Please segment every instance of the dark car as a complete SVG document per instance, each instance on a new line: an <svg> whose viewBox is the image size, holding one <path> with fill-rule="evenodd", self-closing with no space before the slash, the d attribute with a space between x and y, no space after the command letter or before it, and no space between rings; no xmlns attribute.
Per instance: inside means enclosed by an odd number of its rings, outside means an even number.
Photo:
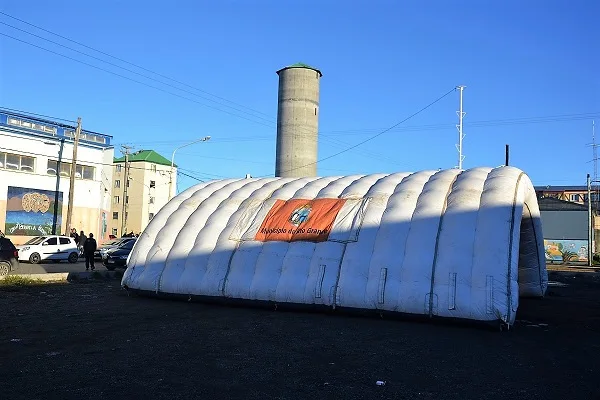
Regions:
<svg viewBox="0 0 600 400"><path fill-rule="evenodd" d="M136 240L131 240L124 243L118 247L111 249L106 252L106 257L102 259L104 266L110 271L112 271L119 267L120 268L126 268L127 259L133 248L135 244Z"/></svg>
<svg viewBox="0 0 600 400"><path fill-rule="evenodd" d="M0 276L6 276L12 271L16 270L19 266L18 257L18 250L14 245L11 240L5 237L0 237Z"/></svg>
<svg viewBox="0 0 600 400"><path fill-rule="evenodd" d="M104 259L106 254L109 250L120 246L130 241L134 241L137 239L133 238L122 238L118 239L115 239L109 242L104 244L97 249L94 254L94 257L98 259Z"/></svg>

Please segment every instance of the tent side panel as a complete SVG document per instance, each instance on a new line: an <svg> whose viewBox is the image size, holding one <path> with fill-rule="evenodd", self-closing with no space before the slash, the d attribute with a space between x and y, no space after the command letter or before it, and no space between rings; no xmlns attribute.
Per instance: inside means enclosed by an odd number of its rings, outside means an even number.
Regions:
<svg viewBox="0 0 600 400"><path fill-rule="evenodd" d="M410 227L406 243L404 262L402 266L401 286L399 294L400 312L414 314L428 314L433 302L435 308L435 299L430 299L432 272L439 229L446 202L446 198L450 191L451 186L459 173L459 170L446 170L435 173L424 186L422 191L418 198L415 210L410 223Z"/></svg>
<svg viewBox="0 0 600 400"><path fill-rule="evenodd" d="M511 236L517 230L511 230L513 221L516 184L519 174L519 170L508 167L491 170L485 183L481 199L473 257L473 268L471 288L471 308L469 318L477 320L501 320L506 322L511 314L509 302L509 281L512 277L510 256L511 250Z"/></svg>
<svg viewBox="0 0 600 400"><path fill-rule="evenodd" d="M436 261L433 292L438 303L434 313L439 316L461 318L469 318L471 311L471 290L473 267L473 253L482 192L490 169L478 168L461 173L455 182L449 196L441 228Z"/></svg>

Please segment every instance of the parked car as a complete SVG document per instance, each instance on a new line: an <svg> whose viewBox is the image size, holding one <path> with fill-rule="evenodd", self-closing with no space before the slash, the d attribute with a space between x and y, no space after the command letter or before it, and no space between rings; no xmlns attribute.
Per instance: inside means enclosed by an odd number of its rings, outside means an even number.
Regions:
<svg viewBox="0 0 600 400"><path fill-rule="evenodd" d="M79 256L79 251L74 239L66 236L39 236L30 240L23 245L17 246L20 261L28 261L35 264L45 260L50 260L57 263L63 260L67 260L71 263L77 263Z"/></svg>
<svg viewBox="0 0 600 400"><path fill-rule="evenodd" d="M130 241L135 241L135 238L120 238L115 240L114 240L104 244L98 248L94 254L95 258L104 259L104 256L108 250L118 247Z"/></svg>
<svg viewBox="0 0 600 400"><path fill-rule="evenodd" d="M18 259L18 251L10 239L4 237L0 237L0 276L6 276L12 271L16 270L19 266Z"/></svg>
<svg viewBox="0 0 600 400"><path fill-rule="evenodd" d="M110 271L114 270L118 267L122 268L126 268L127 259L133 248L135 244L136 240L131 240L124 243L120 246L107 251L103 259L103 265Z"/></svg>

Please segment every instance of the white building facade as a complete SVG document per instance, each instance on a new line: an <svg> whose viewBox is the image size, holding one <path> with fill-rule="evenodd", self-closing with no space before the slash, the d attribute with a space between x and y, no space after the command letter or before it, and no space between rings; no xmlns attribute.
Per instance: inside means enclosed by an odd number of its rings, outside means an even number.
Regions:
<svg viewBox="0 0 600 400"><path fill-rule="evenodd" d="M21 244L35 236L54 233L65 234L73 148L74 126L0 110L0 229L16 244ZM88 234L93 233L101 243L108 238L108 227L112 182L112 165L114 154L111 136L82 130L78 147L75 178L71 227Z"/></svg>

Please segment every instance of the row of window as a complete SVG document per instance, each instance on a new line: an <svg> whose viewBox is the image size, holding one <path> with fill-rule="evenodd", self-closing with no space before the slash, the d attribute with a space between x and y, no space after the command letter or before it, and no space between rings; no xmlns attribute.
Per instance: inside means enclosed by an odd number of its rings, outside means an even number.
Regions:
<svg viewBox="0 0 600 400"><path fill-rule="evenodd" d="M0 152L0 169L28 172L32 173L35 172L35 168L36 158L22 155ZM58 171L58 162L55 160L48 160L47 165L46 174L56 176L59 172L61 176L70 177L71 169L71 163L61 162L60 171ZM95 175L95 167L77 164L76 167L75 177L78 179L93 180Z"/></svg>
<svg viewBox="0 0 600 400"><path fill-rule="evenodd" d="M8 124L38 131L55 135L57 134L57 128L52 126L42 124L26 120L14 118L8 118ZM97 143L106 144L108 139L105 136L88 133L80 133L80 140L88 141ZM75 135L75 131L71 130L65 130L64 135L69 138L74 139Z"/></svg>
<svg viewBox="0 0 600 400"><path fill-rule="evenodd" d="M31 172L35 172L35 158L33 157L26 156L15 154L0 152L0 169L5 169L18 171Z"/></svg>
<svg viewBox="0 0 600 400"><path fill-rule="evenodd" d="M571 194L570 197L570 201L575 202L584 201L582 202L587 202L588 198L588 194ZM598 201L599 197L597 193L591 193L591 198L593 202Z"/></svg>
<svg viewBox="0 0 600 400"><path fill-rule="evenodd" d="M114 204L120 204L120 196L114 196L113 201ZM150 196L149 199L149 204L154 204L155 202L155 198L154 196ZM128 204L129 204L129 196L126 196L125 199L125 203Z"/></svg>
<svg viewBox="0 0 600 400"><path fill-rule="evenodd" d="M75 178L79 179L90 180L94 180L95 171L95 167L84 165L76 164ZM58 162L55 160L48 160L47 167L47 174L55 176L57 175L58 166ZM66 177L70 177L72 164L70 163L61 162L60 167L60 176Z"/></svg>
<svg viewBox="0 0 600 400"><path fill-rule="evenodd" d="M113 212L113 220L118 220L119 218L119 212ZM149 216L149 220L151 220L153 219L155 214L153 213L149 213L148 216ZM128 213L126 211L125 215L127 219L128 216Z"/></svg>
<svg viewBox="0 0 600 400"><path fill-rule="evenodd" d="M121 173L122 169L122 165L121 164L117 164L116 166L115 164L115 170L116 174L117 174ZM150 169L151 172L156 172L157 170L156 164L151 164Z"/></svg>
<svg viewBox="0 0 600 400"><path fill-rule="evenodd" d="M121 186L121 180L115 180L114 187L116 188L120 188ZM151 180L149 186L149 188L155 188L156 186L156 182L153 180ZM130 185L130 181L127 181L127 187L131 186Z"/></svg>
<svg viewBox="0 0 600 400"><path fill-rule="evenodd" d="M13 118L8 118L8 124L18 126L25 128L39 131L56 135L57 131L58 130L54 127L24 120Z"/></svg>
<svg viewBox="0 0 600 400"><path fill-rule="evenodd" d="M82 140L99 143L106 144L106 137L89 133L80 133L80 137L79 135L80 140ZM64 135L67 137L74 139L75 135L75 131L69 130L70 131L65 130Z"/></svg>
<svg viewBox="0 0 600 400"><path fill-rule="evenodd" d="M588 195L579 193L572 194L552 193L542 193L537 196L540 197L547 197L559 199L566 200L573 202L588 202ZM591 201L595 202L600 200L600 194L596 193L591 193Z"/></svg>

